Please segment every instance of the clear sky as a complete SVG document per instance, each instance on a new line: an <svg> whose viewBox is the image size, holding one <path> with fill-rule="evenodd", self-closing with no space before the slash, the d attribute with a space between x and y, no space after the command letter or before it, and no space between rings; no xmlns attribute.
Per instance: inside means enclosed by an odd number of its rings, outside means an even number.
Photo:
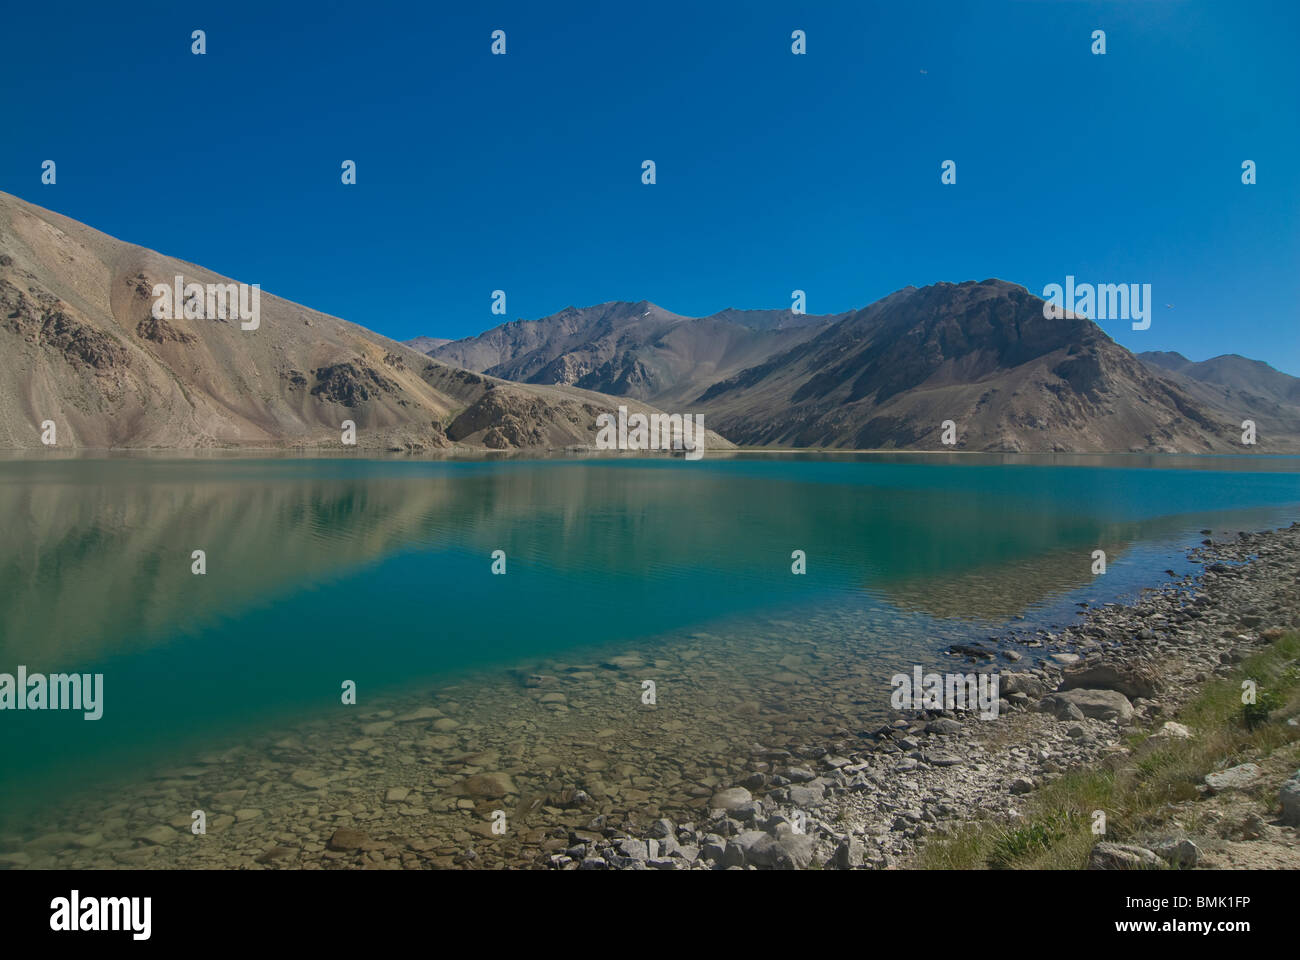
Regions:
<svg viewBox="0 0 1300 960"><path fill-rule="evenodd" d="M0 188L100 229L395 337L472 335L500 322L613 299L648 300L688 316L734 307L789 307L792 289L805 289L809 313L852 310L906 285L1000 277L1040 293L1048 282L1151 283L1156 306L1149 331L1102 322L1129 349L1176 349L1195 359L1235 351L1300 376L1300 156L1300 2L748 2L317 3L8 4L0 76L6 111L0 149ZM507 317L490 314L492 290L507 291ZM507 55L490 54L492 30L506 30ZM807 31L807 55L791 54L792 30ZM41 161L57 161L57 184L41 184ZM957 161L957 184L940 184L942 161ZM357 162L357 185L341 184L342 161ZM1256 161L1258 184L1241 184L1242 161ZM191 54L192 30L206 30L206 55ZM657 184L641 184L642 160L656 161ZM1092 55L1092 30L1106 30L1106 55Z"/></svg>

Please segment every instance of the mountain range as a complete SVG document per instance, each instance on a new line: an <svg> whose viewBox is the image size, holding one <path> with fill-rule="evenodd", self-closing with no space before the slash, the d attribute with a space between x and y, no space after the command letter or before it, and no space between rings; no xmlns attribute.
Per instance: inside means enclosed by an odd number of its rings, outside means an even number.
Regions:
<svg viewBox="0 0 1300 960"><path fill-rule="evenodd" d="M1132 354L1084 316L1044 317L1043 301L1021 286L995 279L904 288L857 311L817 316L778 310L729 309L703 318L683 317L643 300L571 307L537 321L516 320L460 341L421 336L403 345L350 322L262 293L258 328L245 330L237 318L155 317L155 289L182 275L186 283L231 284L215 272L120 240L8 194L0 197L0 448L40 448L46 421L56 423L58 448L340 448L344 421L355 423L357 448L403 451L593 448L599 415L626 405L631 412L698 413L706 418L706 447L1106 452L1264 453L1300 451L1300 381L1255 360L1230 355L1196 363L1176 353ZM1242 420L1255 420L1259 440L1253 448L1242 445Z"/></svg>
<svg viewBox="0 0 1300 960"><path fill-rule="evenodd" d="M1300 381L1259 362L1229 356L1194 364L1177 354L1134 354L1114 342L1096 323L1082 316L1044 317L1043 301L1016 284L993 279L904 288L860 310L833 316L804 316L785 311L724 311L701 319L676 315L645 301L566 309L539 321L514 321L474 336L428 349L431 356L462 367L533 384L566 383L675 410L701 412L712 427L742 446L915 449L942 449L944 421L953 421L957 449L1017 452L1273 452L1300 449ZM1241 443L1243 419L1257 422L1257 442L1253 449Z"/></svg>

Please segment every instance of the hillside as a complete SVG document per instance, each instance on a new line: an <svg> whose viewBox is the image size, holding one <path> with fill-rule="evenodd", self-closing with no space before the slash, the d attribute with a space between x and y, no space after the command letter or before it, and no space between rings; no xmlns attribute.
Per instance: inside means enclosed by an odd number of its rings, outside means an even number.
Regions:
<svg viewBox="0 0 1300 960"><path fill-rule="evenodd" d="M341 424L355 422L357 448L405 450L552 448L592 444L597 414L617 409L618 401L581 389L512 384L452 367L361 327L261 291L259 327L242 330L239 318L154 318L154 286L182 275L186 283L225 284L233 282L211 271L111 237L71 219L0 192L0 448L40 448L43 421L56 423L58 448L192 448L225 447L342 449ZM714 434L710 446L730 446Z"/></svg>

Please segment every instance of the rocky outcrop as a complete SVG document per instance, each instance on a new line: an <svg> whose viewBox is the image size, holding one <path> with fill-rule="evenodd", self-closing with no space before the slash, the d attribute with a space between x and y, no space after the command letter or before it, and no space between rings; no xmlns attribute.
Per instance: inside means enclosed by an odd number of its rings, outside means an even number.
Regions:
<svg viewBox="0 0 1300 960"><path fill-rule="evenodd" d="M311 371L316 381L310 392L313 396L351 408L359 407L365 402L383 394L397 395L397 385L372 368L362 358L321 368Z"/></svg>

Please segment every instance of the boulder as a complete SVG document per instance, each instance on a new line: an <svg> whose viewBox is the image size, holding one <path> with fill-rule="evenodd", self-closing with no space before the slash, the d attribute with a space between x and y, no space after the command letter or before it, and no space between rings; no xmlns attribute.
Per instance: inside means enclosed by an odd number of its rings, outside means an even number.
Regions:
<svg viewBox="0 0 1300 960"><path fill-rule="evenodd" d="M807 807L820 801L824 798L825 790L825 783L819 780L815 780L805 785L793 785L788 788L789 802L798 807Z"/></svg>
<svg viewBox="0 0 1300 960"><path fill-rule="evenodd" d="M848 838L841 841L835 852L835 865L841 869L850 869L862 866L865 861L865 851L861 842L852 838Z"/></svg>
<svg viewBox="0 0 1300 960"><path fill-rule="evenodd" d="M1199 861L1200 849L1189 839L1183 837L1166 840L1155 846L1154 852L1171 866L1177 869L1190 869L1195 867Z"/></svg>
<svg viewBox="0 0 1300 960"><path fill-rule="evenodd" d="M1009 789L1013 795L1019 795L1031 792L1036 787L1034 782L1030 777L1021 776L1015 778L1011 783Z"/></svg>
<svg viewBox="0 0 1300 960"><path fill-rule="evenodd" d="M1125 695L1115 690L1095 689L1072 689L1051 694L1042 701L1053 714L1061 718L1063 714L1073 718L1073 714L1068 707L1075 707L1083 717L1126 723L1133 718L1133 706Z"/></svg>
<svg viewBox="0 0 1300 960"><path fill-rule="evenodd" d="M1300 771L1295 776L1284 783L1280 792L1280 799L1282 811L1281 819L1284 824L1300 827Z"/></svg>
<svg viewBox="0 0 1300 960"><path fill-rule="evenodd" d="M1088 870L1113 870L1158 869L1163 865L1161 859L1152 851L1140 846L1104 842L1094 845L1089 857Z"/></svg>
<svg viewBox="0 0 1300 960"><path fill-rule="evenodd" d="M1156 738L1173 740L1178 739L1190 739L1192 735L1189 729L1185 726L1173 721L1167 721L1162 726L1152 737Z"/></svg>
<svg viewBox="0 0 1300 960"><path fill-rule="evenodd" d="M1116 691L1128 698L1153 698L1161 689L1160 679L1152 669L1142 664L1090 660L1085 662L1070 665L1065 668L1059 689L1063 691L1084 688Z"/></svg>
<svg viewBox="0 0 1300 960"><path fill-rule="evenodd" d="M736 847L744 854L744 863L762 868L787 870L804 869L810 865L814 846L812 838L804 834L783 833L779 838L762 831L744 831L728 846L728 850Z"/></svg>
<svg viewBox="0 0 1300 960"><path fill-rule="evenodd" d="M961 733L962 727L960 722L954 719L946 717L941 717L929 722L926 727L926 731L933 734L950 735Z"/></svg>
<svg viewBox="0 0 1300 960"><path fill-rule="evenodd" d="M1024 672L1002 672L1000 676L1000 694L1007 696L1018 693L1023 693L1033 699L1039 699L1047 693L1047 686L1042 680L1030 673Z"/></svg>
<svg viewBox="0 0 1300 960"><path fill-rule="evenodd" d="M1259 766L1253 763L1244 763L1225 770L1209 774L1203 780L1212 793L1220 793L1236 790L1246 790L1254 786L1258 781L1262 772Z"/></svg>

